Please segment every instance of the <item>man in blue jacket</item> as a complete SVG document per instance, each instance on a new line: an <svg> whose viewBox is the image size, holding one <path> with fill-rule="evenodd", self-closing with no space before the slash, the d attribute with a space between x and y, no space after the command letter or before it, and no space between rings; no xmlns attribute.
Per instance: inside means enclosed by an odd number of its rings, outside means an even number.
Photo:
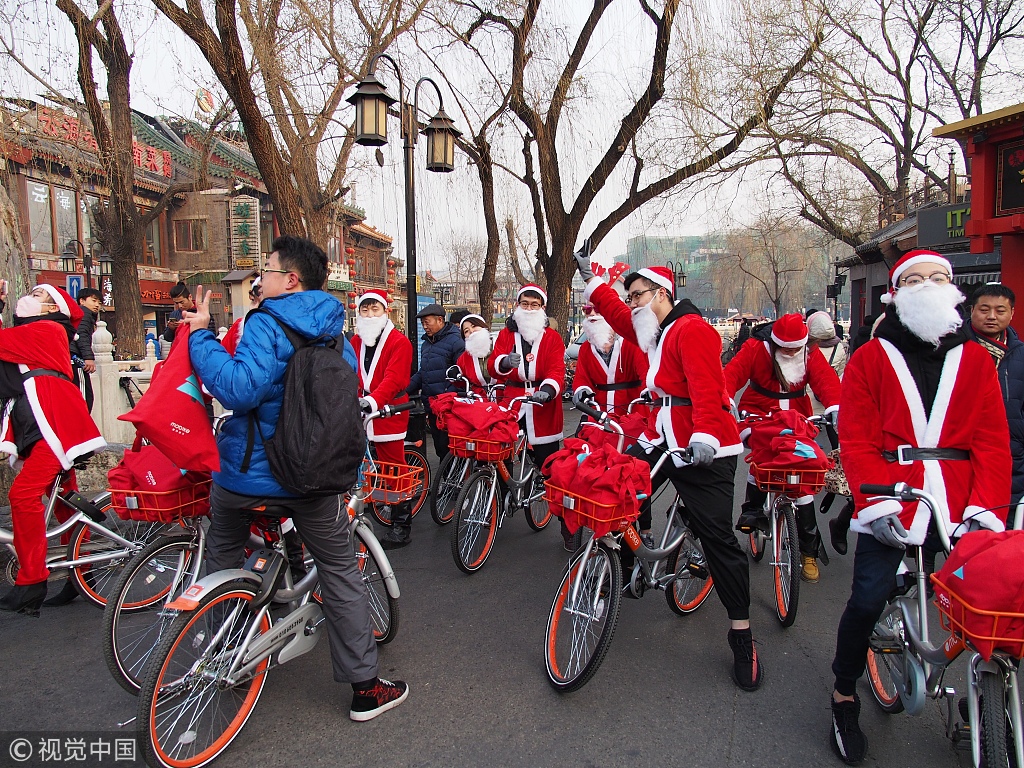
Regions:
<svg viewBox="0 0 1024 768"><path fill-rule="evenodd" d="M354 369L356 361L352 347L344 336L345 316L343 304L322 290L327 274L327 256L310 240L285 235L276 239L261 275L264 313L250 314L234 356L230 355L209 330L209 294L197 293L198 311L186 313L184 320L191 325L189 348L193 368L209 391L231 412L217 439L222 469L213 475L211 494L211 522L207 543L207 572L242 566L251 517L247 511L270 503L289 507L296 526L318 569L335 680L353 685L351 720L366 721L400 704L409 695L406 682L379 679L377 655L366 591L356 561L339 496L298 498L283 489L272 475L261 439L254 442L247 472L241 469L247 448L249 414L255 411L263 440L273 437L283 401L285 369L295 351L281 327L282 323L307 339L329 334L343 342L343 357Z"/></svg>
<svg viewBox="0 0 1024 768"><path fill-rule="evenodd" d="M421 392L425 403L428 425L431 433L436 455L440 459L449 453L449 441L447 432L438 428L436 420L429 407L429 398L455 389L446 379L446 370L455 364L466 348L459 327L445 321L445 312L442 306L435 303L427 306L417 314L424 330L420 354L419 370L412 376L407 392L411 395Z"/></svg>

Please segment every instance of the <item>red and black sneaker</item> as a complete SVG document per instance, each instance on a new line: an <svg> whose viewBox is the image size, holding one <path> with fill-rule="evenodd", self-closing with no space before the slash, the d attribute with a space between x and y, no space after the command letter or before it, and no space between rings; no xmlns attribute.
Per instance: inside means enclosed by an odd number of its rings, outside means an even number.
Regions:
<svg viewBox="0 0 1024 768"><path fill-rule="evenodd" d="M729 644L734 654L733 678L738 687L749 692L755 691L761 686L763 679L763 666L758 656L750 629L744 630L730 630L728 637Z"/></svg>
<svg viewBox="0 0 1024 768"><path fill-rule="evenodd" d="M354 692L349 719L359 722L368 721L387 711L396 707L408 697L409 685L403 681L390 681L379 678L372 687L364 691Z"/></svg>

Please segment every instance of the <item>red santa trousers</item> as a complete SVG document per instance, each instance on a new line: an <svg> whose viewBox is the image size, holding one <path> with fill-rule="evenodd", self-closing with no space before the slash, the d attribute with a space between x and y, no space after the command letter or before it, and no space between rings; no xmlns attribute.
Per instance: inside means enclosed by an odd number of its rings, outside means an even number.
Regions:
<svg viewBox="0 0 1024 768"><path fill-rule="evenodd" d="M19 563L16 585L27 585L45 581L50 573L46 565L47 546L45 518L45 507L41 498L50 492L53 482L62 469L61 464L44 440L38 440L11 487L9 495L15 548ZM63 523L72 516L73 510L58 501L54 510L58 520ZM75 474L71 471L66 482L61 488L61 493L77 489Z"/></svg>

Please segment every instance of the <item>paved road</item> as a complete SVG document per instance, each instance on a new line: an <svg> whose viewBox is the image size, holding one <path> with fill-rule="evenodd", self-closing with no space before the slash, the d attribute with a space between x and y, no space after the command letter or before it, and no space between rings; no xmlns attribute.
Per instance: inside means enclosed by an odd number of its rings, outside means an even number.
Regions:
<svg viewBox="0 0 1024 768"><path fill-rule="evenodd" d="M453 564L449 549L450 528L437 528L425 510L414 522L414 545L392 554L403 592L399 636L381 652L382 675L409 680L412 694L406 704L368 724L348 721L349 689L331 681L327 643L271 674L258 708L239 738L216 764L224 768L279 765L340 766L557 766L684 765L690 767L839 765L828 748L830 672L835 628L849 589L851 558L834 557L820 584L803 587L796 626L784 631L775 620L767 562L752 565L752 622L767 672L764 688L749 695L730 682L726 615L715 595L693 616L679 617L669 611L662 593L648 593L642 601L625 601L612 648L596 677L582 691L562 696L549 688L543 667L542 644L548 610L566 558L555 526L536 534L517 516L499 531L493 556L479 574L465 577ZM98 636L101 612L79 601L65 608L45 610L40 620L0 614L0 728L109 730L135 714L136 702L113 682L103 663ZM932 702L920 717L881 715L863 685L864 723L871 743L867 765L944 767L970 763L953 751L944 737L940 709Z"/></svg>

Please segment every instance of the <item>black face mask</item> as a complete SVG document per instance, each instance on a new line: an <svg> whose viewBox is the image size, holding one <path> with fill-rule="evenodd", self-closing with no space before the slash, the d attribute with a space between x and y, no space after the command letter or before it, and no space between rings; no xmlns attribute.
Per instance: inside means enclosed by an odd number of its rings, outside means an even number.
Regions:
<svg viewBox="0 0 1024 768"><path fill-rule="evenodd" d="M77 330L73 327L69 317L61 313L50 313L29 317L20 317L16 315L13 320L14 327L22 326L39 321L49 321L58 323L63 327L67 334L69 342L74 339Z"/></svg>

